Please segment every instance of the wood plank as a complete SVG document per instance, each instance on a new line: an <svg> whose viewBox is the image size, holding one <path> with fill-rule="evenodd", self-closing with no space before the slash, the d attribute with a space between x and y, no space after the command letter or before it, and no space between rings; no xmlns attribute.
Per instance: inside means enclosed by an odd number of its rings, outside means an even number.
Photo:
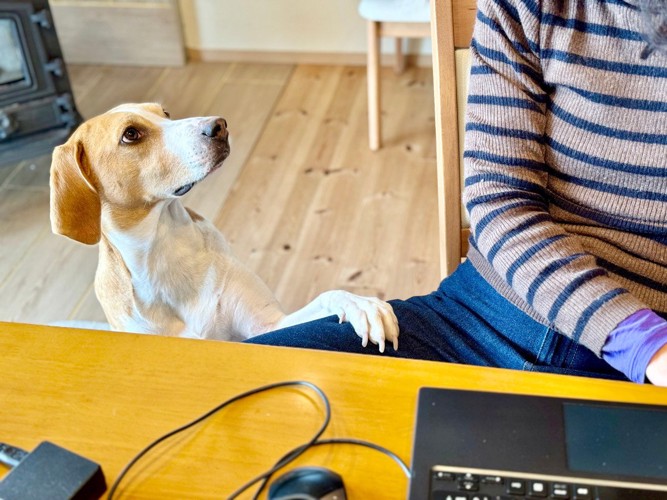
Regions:
<svg viewBox="0 0 667 500"><path fill-rule="evenodd" d="M99 78L97 85L81 97L76 97L78 108L85 120L107 111L113 107L123 103L132 102L143 102L153 86L159 84L165 70L160 68L100 66L93 67ZM84 78L89 73L85 72L80 77Z"/></svg>
<svg viewBox="0 0 667 500"><path fill-rule="evenodd" d="M90 321L106 323L107 321L105 314L95 294L93 284L91 281L90 285L69 314L67 320L70 321Z"/></svg>
<svg viewBox="0 0 667 500"><path fill-rule="evenodd" d="M9 321L22 321L38 323L66 320L82 298L82 292L88 289L93 280L97 262L97 249L73 242L63 237L52 234L47 226L25 251L20 272L14 272L3 282L0 291L3 298L0 302L0 318Z"/></svg>
<svg viewBox="0 0 667 500"><path fill-rule="evenodd" d="M6 165L0 165L0 189L10 178L14 176L16 171L21 168L22 161L17 163Z"/></svg>
<svg viewBox="0 0 667 500"><path fill-rule="evenodd" d="M386 76L385 94L389 102L383 109L383 118L387 124L385 131L385 148L374 155L368 166L374 169L374 184L362 184L365 189L361 196L363 205L357 228L349 237L356 238L355 234L366 235L375 254L371 256L364 255L371 274L354 279L356 284L388 283L382 287L388 298L406 298L412 295L430 292L438 285L437 266L437 240L435 236L437 225L436 188L432 85L431 75L428 70L412 70L392 80ZM397 263L401 263L400 271L392 273L391 281L387 282L387 270L396 269ZM349 245L350 261L358 250ZM371 294L378 286L368 288Z"/></svg>
<svg viewBox="0 0 667 500"><path fill-rule="evenodd" d="M266 123L276 102L283 90L285 82L274 84L230 82L224 84L203 113L205 115L221 115L227 120L230 132L231 153L221 169L203 182L197 185L184 201L185 205L212 220L222 208L240 173L246 164L258 140L265 129Z"/></svg>
<svg viewBox="0 0 667 500"><path fill-rule="evenodd" d="M160 76L150 88L143 93L142 100L161 103L170 114L173 119L183 118L193 116L204 116L209 113L209 109L217 94L226 81L232 68L232 64L214 63L192 63L180 68L166 68Z"/></svg>
<svg viewBox="0 0 667 500"><path fill-rule="evenodd" d="M461 205L459 201L461 197L459 158L456 71L454 51L455 47L455 35L451 28L453 24L452 0L444 0L431 3L431 13L433 34L434 82L436 139L437 143L437 179L440 219L439 230L441 274L443 278L453 272L461 261Z"/></svg>
<svg viewBox="0 0 667 500"><path fill-rule="evenodd" d="M349 276L367 269L361 255L350 256L346 250L350 243L364 245L365 235L357 234L357 217L366 211L361 202L362 187L372 183L372 171L359 162L364 158L373 156L366 144L356 139L365 136L365 94L363 70L348 68L339 78L335 92L331 97L304 162L304 173L313 185L312 196L307 204L300 202L294 195L286 209L285 224L297 214L303 212L303 219L292 243L294 256L284 270L276 287L276 293L290 309L296 309L327 288L345 288L353 291L354 282L348 281ZM382 296L384 292L379 289L371 294ZM350 149L358 151L350 156ZM302 189L297 185L295 191Z"/></svg>
<svg viewBox="0 0 667 500"><path fill-rule="evenodd" d="M429 292L438 282L437 223L432 88L430 71L413 69L398 78L389 70L381 76L386 82L387 145L377 153L370 152L364 140L366 135L365 82L363 68L315 67L299 66L295 72L269 123L216 222L231 241L238 255L274 289L278 298L288 310L296 309L325 289L342 288L387 298L404 297Z"/></svg>
<svg viewBox="0 0 667 500"><path fill-rule="evenodd" d="M271 63L267 64L247 63L239 64L237 63L232 65L229 76L229 80L235 82L239 82L256 83L285 85L290 76L296 67L292 64L281 64Z"/></svg>
<svg viewBox="0 0 667 500"><path fill-rule="evenodd" d="M293 258L290 254L303 223L304 209L312 198L321 175L326 175L326 158L315 164L307 158L319 132L320 123L333 96L343 71L341 67L299 66L293 75L267 126L267 131L261 138L216 222L234 245L235 250L242 259L254 261L249 263L272 287L276 286L289 259Z"/></svg>
<svg viewBox="0 0 667 500"><path fill-rule="evenodd" d="M67 64L67 70L72 88L72 93L77 104L90 92L92 92L105 82L101 67L96 65L87 65Z"/></svg>
<svg viewBox="0 0 667 500"><path fill-rule="evenodd" d="M380 46L381 42L379 31L380 23L369 20L367 23L367 44L368 48L367 73L367 96L369 148L373 151L377 151L381 146L382 140L381 95L382 81L380 77L380 56L381 50Z"/></svg>
<svg viewBox="0 0 667 500"><path fill-rule="evenodd" d="M419 72L410 71L403 81L389 78L389 72L382 77L387 81L385 93L390 104L383 111L383 119L390 125L386 129L387 140L383 149L374 154L355 146L340 148L345 153L332 161L331 171L357 164L351 175L344 175L346 171L324 178L318 194L318 211L325 210L322 217L305 227L302 234L305 245L321 246L323 241L328 241L332 249L332 253L340 264L333 272L333 283L337 286L362 294L379 296L385 298L404 298L429 291L437 285L437 275L432 273L436 241L428 242L426 235L433 234L436 221L432 140L428 131L432 128L431 114L414 111L432 109L432 99L428 92L411 92L402 85L411 86L420 80L414 76ZM294 274L284 281L278 291L305 286L314 273L307 271L300 273L295 269ZM350 127L351 136L355 136L363 130L361 119ZM421 73L421 83L429 80L429 73ZM363 104L357 115L362 118ZM344 192L345 202L340 199Z"/></svg>
<svg viewBox="0 0 667 500"><path fill-rule="evenodd" d="M362 52L296 52L276 51L268 52L263 50L259 51L242 51L218 49L202 49L186 48L186 52L188 61L213 62L252 62L260 64L278 64L301 65L305 64L328 65L345 65L366 66L366 54ZM408 54L405 59L410 63L422 67L431 67L432 59L430 54ZM395 58L393 52L381 55L381 62L383 66L393 66Z"/></svg>
<svg viewBox="0 0 667 500"><path fill-rule="evenodd" d="M465 48L470 46L477 10L477 0L457 0L452 2L452 8L454 39L454 44L456 48Z"/></svg>
<svg viewBox="0 0 667 500"><path fill-rule="evenodd" d="M3 287L8 277L14 274L21 276L30 265L30 261L25 261L26 254L39 237L50 230L48 218L49 200L47 191L28 192L18 189L2 189L0 199L0 302L4 302L15 293L11 290ZM0 314L0 318L7 319L4 315Z"/></svg>
<svg viewBox="0 0 667 500"><path fill-rule="evenodd" d="M13 176L7 180L6 187L13 188L18 188L23 187L33 189L41 189L48 193L49 185L49 172L51 161L51 155L45 155L21 162Z"/></svg>

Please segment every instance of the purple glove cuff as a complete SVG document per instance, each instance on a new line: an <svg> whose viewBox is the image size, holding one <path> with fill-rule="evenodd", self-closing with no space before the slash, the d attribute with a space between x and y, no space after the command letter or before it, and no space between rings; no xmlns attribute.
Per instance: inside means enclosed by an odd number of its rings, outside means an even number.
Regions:
<svg viewBox="0 0 667 500"><path fill-rule="evenodd" d="M602 358L613 367L623 373L634 382L641 383L645 382L645 374L648 363L655 353L667 343L667 321L650 309L643 309L634 313L619 324L609 335L602 349Z"/></svg>

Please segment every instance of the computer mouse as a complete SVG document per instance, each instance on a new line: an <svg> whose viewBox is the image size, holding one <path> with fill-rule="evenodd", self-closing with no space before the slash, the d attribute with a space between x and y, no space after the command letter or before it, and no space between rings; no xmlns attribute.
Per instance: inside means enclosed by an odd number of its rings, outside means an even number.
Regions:
<svg viewBox="0 0 667 500"><path fill-rule="evenodd" d="M343 481L341 476L332 470L320 467L307 466L295 468L276 478L269 487L268 500L347 500Z"/></svg>

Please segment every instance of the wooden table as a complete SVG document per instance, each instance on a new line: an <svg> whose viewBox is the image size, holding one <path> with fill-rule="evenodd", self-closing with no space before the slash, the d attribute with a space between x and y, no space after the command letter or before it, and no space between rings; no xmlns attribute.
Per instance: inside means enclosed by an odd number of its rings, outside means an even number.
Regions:
<svg viewBox="0 0 667 500"><path fill-rule="evenodd" d="M409 464L418 388L431 386L667 405L667 389L616 382L439 363L222 342L180 339L7 323L0 323L1 397L0 440L31 450L46 439L100 463L110 485L124 465L149 442L243 391L279 381L308 380L324 390L332 403L332 421L324 437L350 437L368 440L391 449ZM123 483L120 498L162 499L223 498L242 484L269 468L288 450L308 440L317 430L325 413L317 397L306 389L288 388L258 395L229 407L197 427L169 441L140 462ZM350 499L405 499L408 481L393 460L372 450L344 445L318 447L307 452L296 464L329 466L343 475Z"/></svg>

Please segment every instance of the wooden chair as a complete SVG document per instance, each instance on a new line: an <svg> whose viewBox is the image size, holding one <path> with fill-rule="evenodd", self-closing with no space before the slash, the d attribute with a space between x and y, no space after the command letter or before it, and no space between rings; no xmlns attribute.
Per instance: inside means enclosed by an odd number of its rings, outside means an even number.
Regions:
<svg viewBox="0 0 667 500"><path fill-rule="evenodd" d="M441 276L445 277L453 272L466 254L468 246L469 226L465 210L462 206L463 166L463 152L464 118L468 79L470 71L469 50L476 13L476 0L431 0L431 12L436 138L437 185L438 193L440 258Z"/></svg>
<svg viewBox="0 0 667 500"><path fill-rule="evenodd" d="M368 39L367 62L367 72L369 135L369 146L371 150L376 151L381 147L381 120L380 43L382 37L395 37L396 57L395 69L398 74L404 70L404 59L402 49L402 38L431 38L431 30L429 16L429 0L361 0L359 7L359 14L367 20L367 35Z"/></svg>

